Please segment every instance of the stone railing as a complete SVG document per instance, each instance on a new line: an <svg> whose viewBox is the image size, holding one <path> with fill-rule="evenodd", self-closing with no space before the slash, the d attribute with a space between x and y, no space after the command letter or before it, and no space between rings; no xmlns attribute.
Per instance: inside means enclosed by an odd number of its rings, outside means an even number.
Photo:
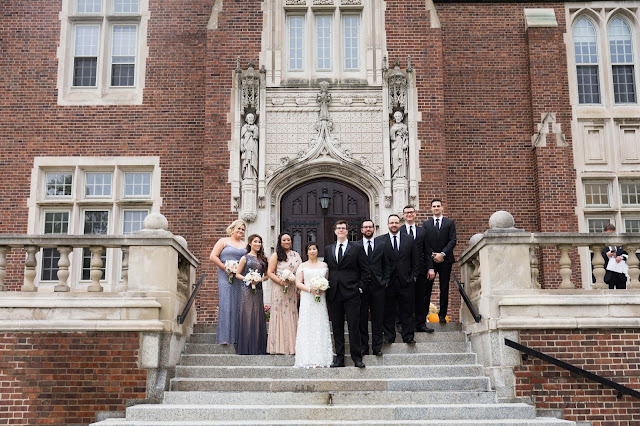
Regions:
<svg viewBox="0 0 640 426"><path fill-rule="evenodd" d="M461 321L471 343L500 397L508 399L515 396L513 368L521 363L520 353L504 345L504 337L517 342L521 331L534 330L627 329L640 327L640 319L637 314L640 308L639 263L635 253L640 246L640 234L592 233L530 233L514 228L514 218L507 212L499 211L490 216L488 231L471 237L469 248L458 259L466 291L475 308L482 317L477 324L465 306L461 310ZM629 280L626 290L610 290L603 280L606 266L601 255L602 248L609 245L622 245L629 254L627 263ZM582 269L580 274L574 273L572 261L576 251L580 254ZM539 279L539 257L545 261L544 282ZM590 251L594 254L592 259L594 284L590 267ZM581 282L574 282L576 276L582 276ZM555 285L544 285L551 281Z"/></svg>
<svg viewBox="0 0 640 426"><path fill-rule="evenodd" d="M131 247L170 247L177 253L176 292L188 298L190 267L197 267L199 262L183 245L180 237L146 234L144 231L135 235L123 236L92 235L88 236L54 235L0 235L0 291L7 291L4 283L7 267L7 256L11 251L25 251L24 270L24 283L20 290L24 292L34 292L39 291L35 281L39 265L37 261L40 250L44 248L56 248L60 255L57 267L57 282L53 287L53 292L69 292L72 288L69 284L71 265L70 254L73 253L81 266L83 251L75 249L87 249L91 250L90 275L90 283L86 289L90 292L121 292L129 290L129 268ZM121 274L112 274L109 282L103 280L103 257L107 249L119 249L122 253Z"/></svg>

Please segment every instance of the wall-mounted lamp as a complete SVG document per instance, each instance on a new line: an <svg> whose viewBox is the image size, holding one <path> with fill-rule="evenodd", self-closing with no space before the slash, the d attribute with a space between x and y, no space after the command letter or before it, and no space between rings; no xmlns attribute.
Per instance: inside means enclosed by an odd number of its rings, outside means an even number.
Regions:
<svg viewBox="0 0 640 426"><path fill-rule="evenodd" d="M323 210L327 210L329 205L329 202L331 198L329 195L328 190L326 187L324 187L321 194L320 199L319 197L321 207Z"/></svg>

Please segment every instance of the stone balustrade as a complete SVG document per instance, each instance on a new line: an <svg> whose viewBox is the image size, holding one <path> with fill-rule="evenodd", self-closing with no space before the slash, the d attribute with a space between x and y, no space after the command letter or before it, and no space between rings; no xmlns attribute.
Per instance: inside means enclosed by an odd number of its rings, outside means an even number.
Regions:
<svg viewBox="0 0 640 426"><path fill-rule="evenodd" d="M0 291L7 291L4 281L6 275L8 254L16 250L25 252L24 269L24 283L21 288L21 292L37 292L38 288L35 281L39 265L37 261L37 254L44 248L56 248L60 254L57 274L58 282L53 288L54 292L69 292L72 288L69 284L71 261L70 254L77 249L87 249L91 251L90 274L90 283L87 288L87 292L103 292L106 288L116 292L123 292L129 290L129 276L130 252L132 248L159 247L171 248L177 255L177 263L175 280L176 286L176 292L186 297L189 297L189 285L190 267L198 267L199 261L186 248L179 237L160 235L147 235L143 232L136 235L124 236L92 235L88 236L56 235L0 235ZM103 278L103 262L102 257L108 248L122 251L121 275L113 274L108 283ZM81 252L76 250L78 262L82 262Z"/></svg>

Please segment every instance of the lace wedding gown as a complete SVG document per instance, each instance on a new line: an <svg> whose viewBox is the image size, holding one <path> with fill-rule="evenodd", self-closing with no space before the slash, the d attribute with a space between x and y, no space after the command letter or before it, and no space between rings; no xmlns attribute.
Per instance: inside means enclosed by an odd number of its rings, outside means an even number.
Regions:
<svg viewBox="0 0 640 426"><path fill-rule="evenodd" d="M331 339L329 319L326 300L326 292L321 295L320 303L315 301L315 293L306 291L301 291L300 298L300 308L296 342L295 367L309 368L322 367L329 367L333 360L333 352ZM318 276L325 276L327 272L328 268L321 268L317 269L303 269L304 284L308 284L314 278Z"/></svg>

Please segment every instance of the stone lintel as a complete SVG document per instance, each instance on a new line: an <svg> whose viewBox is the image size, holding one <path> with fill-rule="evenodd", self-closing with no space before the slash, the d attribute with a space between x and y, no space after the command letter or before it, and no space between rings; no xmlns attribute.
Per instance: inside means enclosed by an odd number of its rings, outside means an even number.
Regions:
<svg viewBox="0 0 640 426"><path fill-rule="evenodd" d="M556 18L554 9L548 8L524 8L525 22L525 29L534 28L557 27L558 25Z"/></svg>

